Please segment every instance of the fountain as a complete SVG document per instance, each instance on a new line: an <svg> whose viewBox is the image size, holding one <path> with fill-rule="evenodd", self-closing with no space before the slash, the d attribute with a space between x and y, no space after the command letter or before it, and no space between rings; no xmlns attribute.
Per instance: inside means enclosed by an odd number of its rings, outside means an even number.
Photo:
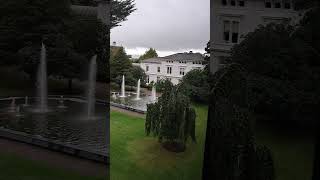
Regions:
<svg viewBox="0 0 320 180"><path fill-rule="evenodd" d="M156 102L157 99L156 94L156 90L155 86L152 87L151 100L152 102Z"/></svg>
<svg viewBox="0 0 320 180"><path fill-rule="evenodd" d="M28 96L26 96L25 99L25 104L24 102L23 107L28 107L29 105L28 100Z"/></svg>
<svg viewBox="0 0 320 180"><path fill-rule="evenodd" d="M122 81L121 89L121 93L120 97L122 98L126 97L125 92L125 77L123 74Z"/></svg>
<svg viewBox="0 0 320 180"><path fill-rule="evenodd" d="M16 111L16 117L20 117L24 115L21 114L21 110L20 106L17 106Z"/></svg>
<svg viewBox="0 0 320 180"><path fill-rule="evenodd" d="M60 96L59 104L58 108L63 109L67 108L64 104L64 97L62 96Z"/></svg>
<svg viewBox="0 0 320 180"><path fill-rule="evenodd" d="M97 66L96 61L97 57L96 55L92 57L89 68L89 72L88 87L87 102L88 100L87 113L87 117L88 119L92 119L95 113L95 94L96 78L96 74Z"/></svg>
<svg viewBox="0 0 320 180"><path fill-rule="evenodd" d="M41 52L40 63L38 70L38 92L39 102L38 107L40 112L43 113L47 112L48 111L47 102L47 73L46 54L46 49L44 44L42 44Z"/></svg>
<svg viewBox="0 0 320 180"><path fill-rule="evenodd" d="M112 97L115 99L117 99L117 97L116 93L112 93Z"/></svg>
<svg viewBox="0 0 320 180"><path fill-rule="evenodd" d="M137 91L135 100L141 100L140 95L140 84L141 82L139 78L137 85Z"/></svg>
<svg viewBox="0 0 320 180"><path fill-rule="evenodd" d="M11 104L9 108L9 112L15 112L16 111L16 107L15 98L12 98Z"/></svg>

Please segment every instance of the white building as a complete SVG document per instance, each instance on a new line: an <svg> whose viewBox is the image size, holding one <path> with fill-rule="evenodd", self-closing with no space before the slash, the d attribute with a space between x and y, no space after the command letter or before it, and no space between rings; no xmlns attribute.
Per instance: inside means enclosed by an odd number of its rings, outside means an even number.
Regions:
<svg viewBox="0 0 320 180"><path fill-rule="evenodd" d="M219 67L223 62L225 57L229 56L230 50L233 45L241 42L246 34L255 30L260 25L268 24L272 22L277 23L283 22L294 23L298 18L298 14L293 7L294 5L293 0L211 0L211 56L210 69L213 73L217 71Z"/></svg>
<svg viewBox="0 0 320 180"><path fill-rule="evenodd" d="M140 66L145 72L147 76L147 83L156 82L162 79L168 79L174 84L178 84L180 79L186 74L190 71L194 69L202 69L205 67L204 63L204 57L202 54L189 52L190 53L181 53L170 55L170 56L154 58L144 60L139 64Z"/></svg>

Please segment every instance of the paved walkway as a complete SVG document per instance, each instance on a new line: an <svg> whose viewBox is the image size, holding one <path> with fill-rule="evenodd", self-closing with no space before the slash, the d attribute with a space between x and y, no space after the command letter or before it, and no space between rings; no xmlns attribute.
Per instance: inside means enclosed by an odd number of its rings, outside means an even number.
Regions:
<svg viewBox="0 0 320 180"><path fill-rule="evenodd" d="M88 176L107 176L108 172L106 165L88 160L78 158L68 155L61 153L48 150L38 147L14 141L11 141L6 139L0 138L0 152L7 153L15 154L18 156L31 160L43 162L48 165L56 168L63 169L68 171L72 171L81 175Z"/></svg>

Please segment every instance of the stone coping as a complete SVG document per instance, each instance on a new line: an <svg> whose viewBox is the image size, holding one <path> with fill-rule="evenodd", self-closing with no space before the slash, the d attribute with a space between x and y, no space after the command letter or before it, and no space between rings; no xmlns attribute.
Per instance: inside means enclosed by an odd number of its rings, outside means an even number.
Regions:
<svg viewBox="0 0 320 180"><path fill-rule="evenodd" d="M71 145L63 144L63 143L47 139L43 137L39 136L11 130L0 127L0 137L3 138L20 142L36 146L50 150L59 152L73 156L85 159L91 160L96 162L105 164L109 165L109 157L108 153L105 154L100 152L96 152L82 148L79 148L75 146Z"/></svg>
<svg viewBox="0 0 320 180"><path fill-rule="evenodd" d="M61 96L63 96L63 99L66 100L74 101L76 102L83 103L87 102L85 97L81 96L76 96L60 95L48 95L48 99L51 100L60 100ZM16 97L14 96L10 97L0 97L0 101L11 100L14 98L17 100L21 99L25 99L25 97L19 96ZM110 103L108 101L100 99L96 99L96 103L99 104L106 105L110 105ZM28 96L29 99L35 99L38 97Z"/></svg>
<svg viewBox="0 0 320 180"><path fill-rule="evenodd" d="M146 111L142 110L136 109L130 106L127 106L125 105L112 102L110 102L110 104L111 106L126 110L134 112L141 114L146 114Z"/></svg>

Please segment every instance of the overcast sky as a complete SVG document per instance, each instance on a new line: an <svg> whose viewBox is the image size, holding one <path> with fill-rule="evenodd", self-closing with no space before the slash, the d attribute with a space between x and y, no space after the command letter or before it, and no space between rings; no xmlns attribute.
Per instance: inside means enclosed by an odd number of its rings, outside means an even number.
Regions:
<svg viewBox="0 0 320 180"><path fill-rule="evenodd" d="M135 0L137 10L128 17L128 21L123 22L120 27L116 27L111 30L111 43L115 41L118 45L125 46L127 54L137 57L145 52L150 47L155 48L160 56L165 56L173 53L191 51L204 53L204 48L209 40L210 20L210 0Z"/></svg>

